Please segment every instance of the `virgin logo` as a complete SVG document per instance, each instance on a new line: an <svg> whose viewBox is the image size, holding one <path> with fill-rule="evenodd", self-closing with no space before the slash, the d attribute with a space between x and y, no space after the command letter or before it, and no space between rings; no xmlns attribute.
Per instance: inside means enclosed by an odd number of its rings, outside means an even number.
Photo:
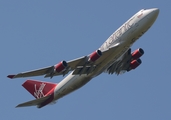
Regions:
<svg viewBox="0 0 171 120"><path fill-rule="evenodd" d="M37 99L41 98L45 96L43 92L44 88L46 85L45 83L41 83L39 88L37 88L36 83L34 86L35 90L34 95Z"/></svg>

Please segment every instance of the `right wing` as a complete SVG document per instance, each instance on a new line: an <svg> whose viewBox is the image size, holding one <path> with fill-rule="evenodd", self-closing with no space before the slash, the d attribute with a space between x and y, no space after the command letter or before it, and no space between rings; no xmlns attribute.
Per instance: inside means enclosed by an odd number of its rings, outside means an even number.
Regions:
<svg viewBox="0 0 171 120"><path fill-rule="evenodd" d="M122 57L122 58L117 61L114 62L107 70L108 73L111 74L116 73L117 75L126 71L127 71L128 67L129 69L129 64L131 60L132 56L131 53L131 49L129 49Z"/></svg>
<svg viewBox="0 0 171 120"><path fill-rule="evenodd" d="M144 53L143 49L140 48L136 50L132 53L131 54L131 49L127 49L129 50L117 61L116 61L108 68L107 69L105 72L109 72L107 73L112 74L114 73L118 75L131 70L136 68L142 63L140 59L140 58Z"/></svg>

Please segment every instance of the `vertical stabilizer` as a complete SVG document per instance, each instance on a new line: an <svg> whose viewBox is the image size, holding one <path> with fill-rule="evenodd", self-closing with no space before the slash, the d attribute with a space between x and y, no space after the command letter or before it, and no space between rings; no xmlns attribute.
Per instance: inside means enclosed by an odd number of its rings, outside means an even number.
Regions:
<svg viewBox="0 0 171 120"><path fill-rule="evenodd" d="M28 80L24 82L22 86L28 91L37 99L44 97L48 95L51 95L54 91L54 90L57 85L58 84L53 83L40 81L32 80Z"/></svg>

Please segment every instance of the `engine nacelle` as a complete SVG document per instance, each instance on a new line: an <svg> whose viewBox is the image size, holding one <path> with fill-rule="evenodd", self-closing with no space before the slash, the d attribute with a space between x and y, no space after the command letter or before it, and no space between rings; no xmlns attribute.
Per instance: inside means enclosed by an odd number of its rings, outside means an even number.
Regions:
<svg viewBox="0 0 171 120"><path fill-rule="evenodd" d="M67 62L65 61L61 61L61 62L55 65L54 68L54 72L60 73L61 72L67 67Z"/></svg>
<svg viewBox="0 0 171 120"><path fill-rule="evenodd" d="M139 58L144 54L144 50L141 48L140 48L136 50L132 53L132 58L135 60Z"/></svg>
<svg viewBox="0 0 171 120"><path fill-rule="evenodd" d="M92 53L89 57L88 61L90 62L94 62L102 56L102 52L100 50L96 50L96 51Z"/></svg>
<svg viewBox="0 0 171 120"><path fill-rule="evenodd" d="M130 70L133 69L137 68L142 62L141 59L139 59L131 61L130 66Z"/></svg>

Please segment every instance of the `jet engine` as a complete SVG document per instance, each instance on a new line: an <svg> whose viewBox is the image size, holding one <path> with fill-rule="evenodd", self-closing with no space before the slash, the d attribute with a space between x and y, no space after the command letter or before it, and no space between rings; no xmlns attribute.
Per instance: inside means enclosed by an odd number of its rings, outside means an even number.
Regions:
<svg viewBox="0 0 171 120"><path fill-rule="evenodd" d="M102 52L99 50L97 50L93 52L89 57L88 61L90 62L94 62L102 56Z"/></svg>
<svg viewBox="0 0 171 120"><path fill-rule="evenodd" d="M67 67L67 62L65 61L61 61L61 62L55 65L54 66L54 72L60 73L61 72Z"/></svg>
<svg viewBox="0 0 171 120"><path fill-rule="evenodd" d="M144 50L141 48L140 48L136 50L132 53L132 59L136 60L137 59L141 57L144 53Z"/></svg>
<svg viewBox="0 0 171 120"><path fill-rule="evenodd" d="M131 61L130 66L130 70L133 69L137 68L142 62L141 59L139 59Z"/></svg>

